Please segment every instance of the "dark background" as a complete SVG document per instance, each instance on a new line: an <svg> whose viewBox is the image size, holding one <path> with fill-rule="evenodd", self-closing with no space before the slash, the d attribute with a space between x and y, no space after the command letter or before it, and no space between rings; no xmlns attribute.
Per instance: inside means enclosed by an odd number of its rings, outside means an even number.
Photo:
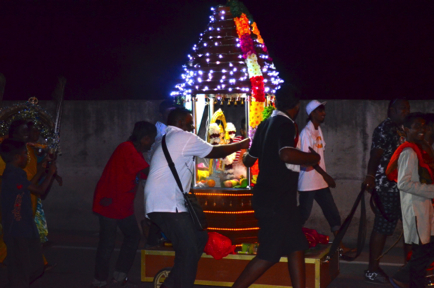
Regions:
<svg viewBox="0 0 434 288"><path fill-rule="evenodd" d="M62 1L47 2L38 1L14 2L0 1L0 72L4 74L7 81L4 100L27 100L31 95L47 101L56 83L56 76L61 74L67 78L65 100L163 99L168 96L181 73L181 68L208 22L211 14L210 7L227 1L184 0L120 1ZM406 97L410 99L432 99L434 87L434 1L304 1L250 0L244 2L256 21L263 38L282 78L298 86L308 98L333 99L391 99L397 97Z"/></svg>

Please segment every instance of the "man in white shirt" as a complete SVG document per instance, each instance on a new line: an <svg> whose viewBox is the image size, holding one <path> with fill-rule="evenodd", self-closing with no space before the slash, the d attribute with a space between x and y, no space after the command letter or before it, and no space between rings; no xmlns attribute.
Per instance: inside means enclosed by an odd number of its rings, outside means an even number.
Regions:
<svg viewBox="0 0 434 288"><path fill-rule="evenodd" d="M198 263L207 240L207 232L196 229L184 204L184 198L182 193L190 191L194 168L194 157L207 158L222 158L239 150L248 148L250 139L246 139L237 143L231 144L214 146L204 141L192 132L194 128L193 123L193 118L189 111L183 108L175 108L170 113L168 119L168 126L166 130L166 140L167 148L181 181L184 191L180 191L166 160L161 143L157 147L153 156L150 170L145 189L146 212L148 217L161 228L163 232L172 243L175 251L175 264L169 276L161 287L193 287Z"/></svg>
<svg viewBox="0 0 434 288"><path fill-rule="evenodd" d="M408 287L408 282L410 287L422 288L426 287L426 270L430 264L434 261L434 218L432 200L434 198L433 171L429 171L430 167L423 161L422 150L419 148L424 140L425 125L425 121L422 113L410 113L404 122L404 127L407 141L400 145L392 157L390 166L398 155L398 163L397 184L400 194L402 217L404 240L406 244L412 244L412 256L408 263L396 273L390 280L395 287Z"/></svg>
<svg viewBox="0 0 434 288"><path fill-rule="evenodd" d="M321 159L317 165L308 167L301 167L298 184L299 196L299 207L301 215L301 219L303 224L307 221L311 213L314 199L319 205L330 226L332 233L336 235L341 225L341 219L329 187L336 187L334 179L326 173L325 161L324 160L325 141L320 126L324 121L326 115L325 108L326 102L321 103L317 100L313 100L306 106L306 111L309 116L307 125L300 134L300 150L307 152L313 150L320 155Z"/></svg>
<svg viewBox="0 0 434 288"><path fill-rule="evenodd" d="M152 160L152 157L158 145L162 140L162 138L165 134L167 119L169 114L175 107L173 100L166 99L161 102L159 106L159 116L160 120L155 123L155 125L157 132L154 143L149 151L145 155L146 162L150 164ZM144 219L140 221L142 232L146 240L145 248L148 247L154 247L159 245L162 239L161 230L153 223L148 219ZM143 191L146 180L141 180L142 185L138 185L138 191ZM137 211L141 215L146 214L145 210Z"/></svg>

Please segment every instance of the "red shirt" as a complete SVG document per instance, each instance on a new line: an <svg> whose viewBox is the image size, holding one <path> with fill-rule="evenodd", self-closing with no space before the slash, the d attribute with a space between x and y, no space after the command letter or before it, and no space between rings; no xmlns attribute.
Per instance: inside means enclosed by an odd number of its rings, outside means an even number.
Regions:
<svg viewBox="0 0 434 288"><path fill-rule="evenodd" d="M123 219L134 214L134 201L135 195L136 177L139 172L149 166L142 154L137 151L132 142L128 141L122 143L116 148L108 162L99 181L95 190L93 205L93 212L109 218L118 219ZM141 178L147 178L142 173Z"/></svg>

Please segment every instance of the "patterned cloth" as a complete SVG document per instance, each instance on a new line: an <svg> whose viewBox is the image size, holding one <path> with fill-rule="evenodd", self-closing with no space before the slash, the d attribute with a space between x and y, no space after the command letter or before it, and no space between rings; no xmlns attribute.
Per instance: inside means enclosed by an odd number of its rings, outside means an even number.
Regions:
<svg viewBox="0 0 434 288"><path fill-rule="evenodd" d="M42 205L42 201L39 197L37 200L37 204L35 216L34 218L39 235L41 243L44 243L48 241L48 229L44 211Z"/></svg>
<svg viewBox="0 0 434 288"><path fill-rule="evenodd" d="M401 219L401 212L399 191L395 182L388 179L385 173L388 164L393 154L400 144L406 140L401 136L404 133L402 129L388 118L377 126L373 133L371 150L376 149L381 149L383 152L379 165L375 174L376 190L389 220L387 220L378 210L376 213L374 223L374 230L379 233L385 235L391 235L394 231L398 220Z"/></svg>
<svg viewBox="0 0 434 288"><path fill-rule="evenodd" d="M373 135L372 140L371 150L378 149L384 150L378 167L375 175L376 181L376 187L375 187L377 191L386 191L395 193L399 192L397 187L396 182L388 180L385 171L393 154L400 144L404 143L404 138L399 135L403 135L404 131L399 126L392 122L390 118L388 118L375 128Z"/></svg>

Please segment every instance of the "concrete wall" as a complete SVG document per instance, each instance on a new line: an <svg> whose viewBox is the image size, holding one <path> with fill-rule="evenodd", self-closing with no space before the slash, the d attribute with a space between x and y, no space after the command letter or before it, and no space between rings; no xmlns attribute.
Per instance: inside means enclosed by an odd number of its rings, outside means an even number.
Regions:
<svg viewBox="0 0 434 288"><path fill-rule="evenodd" d="M44 203L49 228L56 229L87 230L98 231L97 217L92 214L91 209L94 189L105 165L111 154L117 145L128 138L136 121L145 120L152 122L157 121L158 101L135 101L66 101L62 120L61 143L62 156L58 159L59 174L63 177L64 183L62 188L54 184L49 196ZM374 101L332 100L326 104L326 120L322 127L327 146L325 155L328 173L336 179L337 187L332 192L343 219L348 215L366 173L373 129L386 117L387 101ZM308 227L316 229L321 233L330 234L329 227L316 203L307 225ZM410 101L411 111L434 112L434 101ZM305 100L297 122L302 130L306 121ZM357 212L347 238L355 238L357 234L355 227L359 219L359 212ZM372 228L373 216L368 203L368 234ZM53 103L43 102L39 104L50 112L54 112ZM141 209L142 194L137 199L137 208ZM5 102L3 107L13 104Z"/></svg>

